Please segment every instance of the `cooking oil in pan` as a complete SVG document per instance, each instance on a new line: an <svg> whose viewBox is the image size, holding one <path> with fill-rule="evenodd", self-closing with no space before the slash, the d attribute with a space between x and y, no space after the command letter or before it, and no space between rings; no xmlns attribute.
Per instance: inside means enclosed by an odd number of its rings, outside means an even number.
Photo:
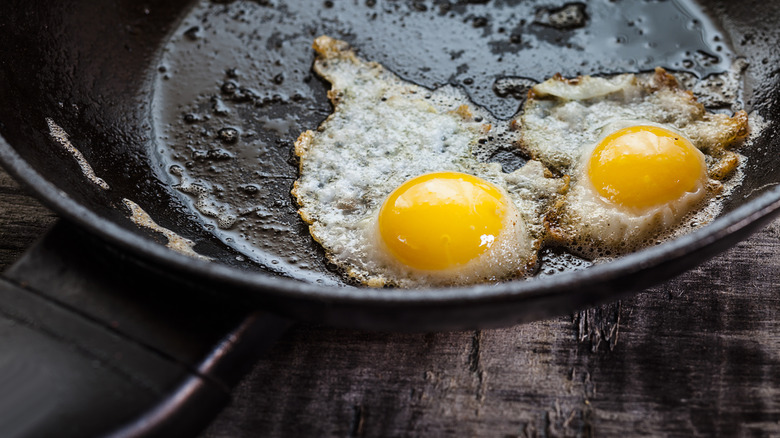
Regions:
<svg viewBox="0 0 780 438"><path fill-rule="evenodd" d="M292 155L292 144L301 132L315 127L331 113L326 84L311 72L313 38L324 34L348 41L365 57L381 63L403 78L432 89L448 83L462 87L473 101L503 120L514 115L531 86L559 72L565 76L647 71L658 65L677 72L705 97L705 104L726 110L741 105L740 63L727 38L698 6L686 1L598 1L583 3L508 0L487 2L433 1L345 1L323 2L265 0L261 1L203 2L195 5L169 40L160 57L154 99L159 173L220 239L246 257L284 275L322 284L345 284L341 276L329 268L322 251L299 218L289 190L297 176L297 164ZM567 253L550 250L542 254L541 274L574 269L590 264ZM508 145L492 156L508 171L523 165L525 159Z"/></svg>

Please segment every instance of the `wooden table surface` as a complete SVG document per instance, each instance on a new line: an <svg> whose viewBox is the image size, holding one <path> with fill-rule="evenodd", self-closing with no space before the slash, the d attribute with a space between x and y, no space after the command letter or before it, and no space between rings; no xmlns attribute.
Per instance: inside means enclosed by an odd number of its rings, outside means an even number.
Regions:
<svg viewBox="0 0 780 438"><path fill-rule="evenodd" d="M203 434L201 438L275 436L635 436L780 436L780 221L775 222L727 253L678 278L632 298L575 314L504 329L422 334L371 333L300 324L290 330L234 391L234 400ZM0 267L8 267L57 217L24 192L6 173L0 171Z"/></svg>

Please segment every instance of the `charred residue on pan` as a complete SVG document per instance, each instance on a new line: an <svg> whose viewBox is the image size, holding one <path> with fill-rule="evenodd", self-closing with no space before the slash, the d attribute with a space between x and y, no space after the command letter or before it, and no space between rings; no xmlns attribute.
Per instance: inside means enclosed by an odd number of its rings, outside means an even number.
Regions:
<svg viewBox="0 0 780 438"><path fill-rule="evenodd" d="M159 59L154 102L158 173L179 191L185 203L201 216L215 235L247 257L283 274L322 284L344 284L344 280L328 267L320 247L312 240L289 194L298 169L291 153L293 142L302 131L315 128L332 111L326 96L328 85L311 73L313 39L322 33L350 42L362 55L381 63L405 79L432 89L450 82L464 88L475 103L485 107L499 118L509 118L518 110L530 86L559 72L566 76L644 71L660 66L699 78L728 70L735 57L727 39L695 4L683 0L663 2L623 1L568 2L497 0L488 2L446 1L395 1L365 0L337 2L280 1L223 1L198 2L170 38ZM522 165L525 159L508 146L490 157L510 170ZM555 257L556 272L567 257Z"/></svg>

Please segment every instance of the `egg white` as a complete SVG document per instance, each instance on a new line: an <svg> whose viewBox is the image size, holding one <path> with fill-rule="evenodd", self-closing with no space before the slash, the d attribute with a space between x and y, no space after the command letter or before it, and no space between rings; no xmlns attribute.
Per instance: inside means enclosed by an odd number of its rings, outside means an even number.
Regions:
<svg viewBox="0 0 780 438"><path fill-rule="evenodd" d="M310 226L310 234L322 245L329 260L354 279L370 286L392 285L406 287L467 284L523 276L532 271L545 231L543 223L544 212L565 184L561 179L553 178L539 162L531 161L513 173L503 173L499 164L481 162L474 157L482 137L501 134L490 114L470 103L466 95L458 89L446 87L432 91L402 80L378 64L360 60L346 43L326 37L319 37L314 45L318 55L314 70L333 85L328 95L334 106L334 112L317 130L304 132L296 142L295 151L300 160L299 178L293 188L301 216ZM390 255L379 240L377 230L377 216L382 203L393 190L409 179L426 173L446 171L462 172L482 178L499 187L512 204L507 224L494 245L477 258L461 266L441 271L421 271L409 268Z"/></svg>
<svg viewBox="0 0 780 438"><path fill-rule="evenodd" d="M681 133L708 156L708 166L721 180L736 168L735 153L728 150L742 141L748 133L747 114L739 110L733 115L707 112L690 91L683 90L674 77L658 67L653 74L624 74L608 77L583 76L573 79L564 79L558 75L532 88L522 110L514 120L515 126L519 126L520 137L519 146L544 164L563 173L568 173L589 146L595 144L609 124L633 120L656 125Z"/></svg>

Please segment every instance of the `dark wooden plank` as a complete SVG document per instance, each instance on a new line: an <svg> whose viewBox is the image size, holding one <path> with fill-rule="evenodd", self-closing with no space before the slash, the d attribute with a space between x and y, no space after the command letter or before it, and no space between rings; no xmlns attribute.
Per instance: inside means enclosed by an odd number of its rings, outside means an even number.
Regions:
<svg viewBox="0 0 780 438"><path fill-rule="evenodd" d="M56 216L23 190L19 186L6 172L0 169L0 270L4 269L19 257L23 251L42 235L55 220Z"/></svg>
<svg viewBox="0 0 780 438"><path fill-rule="evenodd" d="M658 436L780 436L780 221L775 223L722 256L664 285L621 302L545 321L498 330L424 334L370 333L301 325L293 329L235 390L233 402L202 436L206 438L270 436ZM22 191L5 173L0 172L0 266L7 266L50 225L55 216Z"/></svg>
<svg viewBox="0 0 780 438"><path fill-rule="evenodd" d="M570 316L498 330L413 335L366 333L309 326L297 326L254 370L235 392L235 401L202 436L206 437L279 436L658 436L780 436L780 251L777 244L780 226L777 221L757 235L718 258L666 284L628 300Z"/></svg>

